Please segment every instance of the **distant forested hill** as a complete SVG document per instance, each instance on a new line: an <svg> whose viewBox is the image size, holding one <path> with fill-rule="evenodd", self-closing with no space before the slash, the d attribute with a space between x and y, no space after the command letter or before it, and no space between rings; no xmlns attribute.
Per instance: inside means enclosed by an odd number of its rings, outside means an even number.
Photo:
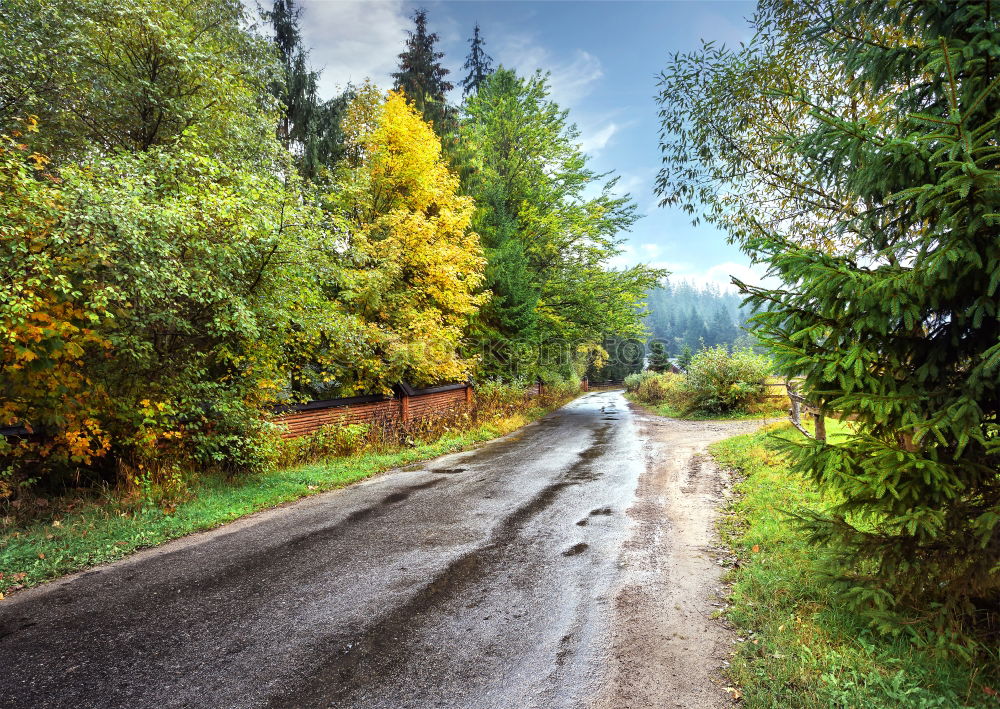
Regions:
<svg viewBox="0 0 1000 709"><path fill-rule="evenodd" d="M714 285L698 286L685 282L673 282L666 280L663 285L649 292L647 300L649 313L645 322L650 331L650 341L663 341L670 355L676 356L686 345L697 351L701 346L728 345L738 344L750 346L752 341L742 327L751 314L750 308L741 308L742 297L735 292L725 291Z"/></svg>

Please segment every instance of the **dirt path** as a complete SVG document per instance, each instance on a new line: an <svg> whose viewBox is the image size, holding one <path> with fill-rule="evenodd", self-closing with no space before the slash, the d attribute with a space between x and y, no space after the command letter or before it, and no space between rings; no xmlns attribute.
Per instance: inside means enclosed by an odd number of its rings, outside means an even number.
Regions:
<svg viewBox="0 0 1000 709"><path fill-rule="evenodd" d="M717 468L705 451L710 443L757 428L762 422L692 422L660 418L634 407L640 434L645 440L646 471L639 480L635 501L628 511L633 533L623 547L621 584L614 600L608 680L591 709L658 709L670 707L693 709L735 706L725 690L720 672L732 649L733 638L720 621L714 619L723 592L714 524L723 500L729 493L727 476Z"/></svg>

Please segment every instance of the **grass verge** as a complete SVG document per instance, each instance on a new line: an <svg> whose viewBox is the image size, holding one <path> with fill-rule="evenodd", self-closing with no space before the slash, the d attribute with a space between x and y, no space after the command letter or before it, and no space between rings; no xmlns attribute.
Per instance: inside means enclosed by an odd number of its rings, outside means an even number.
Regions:
<svg viewBox="0 0 1000 709"><path fill-rule="evenodd" d="M820 509L825 505L813 483L792 473L773 446L772 434L787 435L788 426L767 427L772 431L734 437L714 445L710 450L719 464L738 472L737 498L720 526L723 538L735 557L729 615L741 637L729 671L733 682L741 688L746 707L842 707L847 708L1000 707L998 667L974 667L957 660L942 660L910 645L905 639L890 639L872 633L858 616L845 607L821 580L822 552L809 544L784 512L803 508ZM830 422L827 433L837 435L839 422Z"/></svg>
<svg viewBox="0 0 1000 709"><path fill-rule="evenodd" d="M190 496L168 514L155 504L137 509L109 503L85 502L71 513L44 523L39 522L0 538L0 594L32 586L72 572L123 558L143 548L154 546L191 533L214 528L250 514L310 495L342 487L396 467L466 449L478 443L502 436L544 415L551 409L534 408L520 414L495 420L466 431L450 433L436 440L393 452L372 452L284 469L272 473L229 481L213 476L205 476L193 483Z"/></svg>

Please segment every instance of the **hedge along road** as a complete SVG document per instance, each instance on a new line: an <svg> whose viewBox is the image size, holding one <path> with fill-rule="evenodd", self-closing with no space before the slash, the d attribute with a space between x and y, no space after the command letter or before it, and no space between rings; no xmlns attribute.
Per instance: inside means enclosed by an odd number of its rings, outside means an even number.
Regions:
<svg viewBox="0 0 1000 709"><path fill-rule="evenodd" d="M428 708L713 707L727 704L713 669L723 663L729 638L710 617L719 567L710 559L710 530L723 476L698 455L708 443L749 429L747 424L671 421L632 410L619 391L589 394L505 438L265 513L16 595L0 604L0 707L257 707Z"/></svg>

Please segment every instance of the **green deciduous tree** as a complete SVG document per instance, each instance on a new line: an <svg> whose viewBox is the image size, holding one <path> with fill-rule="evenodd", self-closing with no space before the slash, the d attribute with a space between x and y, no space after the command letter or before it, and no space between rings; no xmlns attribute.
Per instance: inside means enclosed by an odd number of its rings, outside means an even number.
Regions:
<svg viewBox="0 0 1000 709"><path fill-rule="evenodd" d="M235 154L255 144L259 135L273 130L273 117L260 109L272 67L266 44L243 30L246 14L239 0L198 0L182 3L159 0L137 3L120 0L13 0L0 8L0 99L7 119L30 114L38 115L42 129L37 148L58 164L97 149L107 154L116 150L139 151L174 142L186 131L195 130L216 154Z"/></svg>
<svg viewBox="0 0 1000 709"><path fill-rule="evenodd" d="M24 99L50 120L3 146L4 199L19 206L4 209L0 266L9 277L0 287L0 315L5 335L1 426L24 423L46 427L45 437L18 445L42 460L32 465L39 475L59 464L73 472L105 460L126 479L165 465L250 471L268 466L271 452L265 414L305 363L318 363L327 378L345 379L340 363L370 360L360 322L331 298L345 252L337 238L343 228L308 202L290 156L277 141L264 79L274 67L267 44L244 32L242 10L232 3L207 1L184 4L19 4L24 16L3 15L4 31L20 27L23 42L41 27L58 27L55 39L68 50L66 57L32 54L32 60L52 62L32 70L54 77L51 86ZM1 70L5 87L20 81L6 64Z"/></svg>
<svg viewBox="0 0 1000 709"><path fill-rule="evenodd" d="M639 307L645 292L662 273L643 267L612 271L606 262L619 252L623 232L638 219L631 198L616 194L616 179L592 171L578 145L578 133L564 112L549 98L547 78L540 73L525 79L502 67L493 72L466 103L462 129L463 142L474 153L476 162L466 179L466 191L478 200L474 226L481 235L489 263L487 284L495 298L480 315L481 331L498 342L501 350L509 350L525 340L599 345L605 334L633 335L642 333ZM501 369L508 365L498 356L486 366Z"/></svg>

